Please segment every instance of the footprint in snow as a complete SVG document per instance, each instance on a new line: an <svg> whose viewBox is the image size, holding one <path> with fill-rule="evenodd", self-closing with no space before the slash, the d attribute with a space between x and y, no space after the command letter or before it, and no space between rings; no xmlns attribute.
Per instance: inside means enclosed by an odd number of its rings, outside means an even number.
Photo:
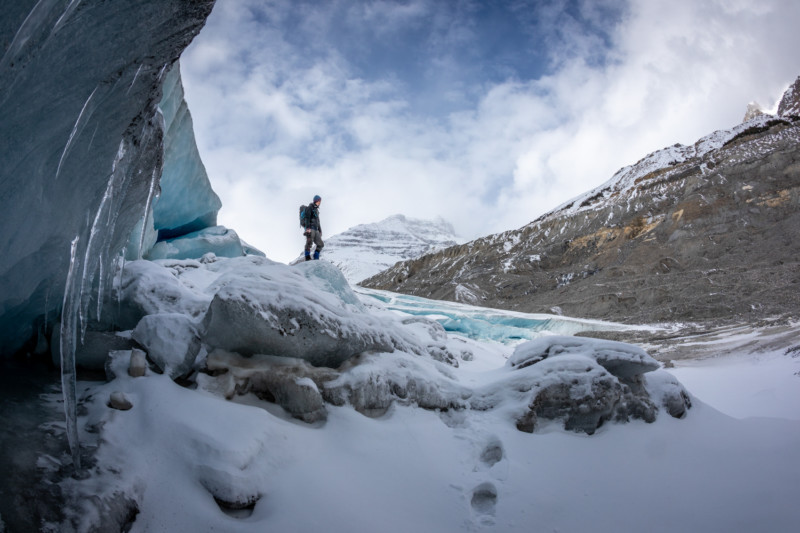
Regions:
<svg viewBox="0 0 800 533"><path fill-rule="evenodd" d="M494 515L496 505L498 496L496 486L490 482L484 482L477 486L472 492L471 505L474 510L480 514L485 515Z"/></svg>

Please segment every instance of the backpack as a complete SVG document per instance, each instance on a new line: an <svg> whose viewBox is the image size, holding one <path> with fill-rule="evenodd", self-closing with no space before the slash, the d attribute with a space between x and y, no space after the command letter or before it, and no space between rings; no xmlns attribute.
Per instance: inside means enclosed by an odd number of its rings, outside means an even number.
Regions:
<svg viewBox="0 0 800 533"><path fill-rule="evenodd" d="M299 208L299 215L300 225L302 228L306 228L307 222L306 209L307 211L307 205L301 205Z"/></svg>

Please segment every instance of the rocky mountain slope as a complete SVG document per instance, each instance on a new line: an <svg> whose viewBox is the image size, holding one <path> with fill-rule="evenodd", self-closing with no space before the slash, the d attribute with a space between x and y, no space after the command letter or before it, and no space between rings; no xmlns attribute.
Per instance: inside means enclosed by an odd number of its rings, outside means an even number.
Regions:
<svg viewBox="0 0 800 533"><path fill-rule="evenodd" d="M675 145L650 154L634 165L621 169L605 184L544 215L520 229L493 235L400 264L362 283L366 287L529 312L549 312L635 323L664 321L731 322L789 315L800 313L800 212L800 77L784 95L776 116L758 114L733 129L712 133L691 146Z"/></svg>
<svg viewBox="0 0 800 533"><path fill-rule="evenodd" d="M442 219L431 221L410 218L397 214L376 223L362 224L326 239L324 257L338 266L350 283L357 283L386 269L398 262L415 258L464 242L456 236L453 226Z"/></svg>

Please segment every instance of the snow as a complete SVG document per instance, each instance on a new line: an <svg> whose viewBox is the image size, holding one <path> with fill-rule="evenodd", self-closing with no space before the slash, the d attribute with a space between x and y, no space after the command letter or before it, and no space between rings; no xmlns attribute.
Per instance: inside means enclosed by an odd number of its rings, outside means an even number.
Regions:
<svg viewBox="0 0 800 533"><path fill-rule="evenodd" d="M741 419L751 417L772 417L800 421L800 358L790 356L782 351L755 354L737 355L729 357L675 362L675 368L668 370L674 375L700 400L732 417Z"/></svg>
<svg viewBox="0 0 800 533"><path fill-rule="evenodd" d="M674 167L680 169L680 164L694 158L699 161L703 156L715 150L719 150L728 142L750 129L764 128L779 119L770 115L759 115L730 129L716 131L700 139L693 145L689 146L678 144L653 152L634 164L623 168L616 172L613 177L601 185L568 201L552 210L538 220L543 221L567 214L572 215L582 211L598 209L598 205L588 200L602 196L605 199L617 199L621 196L635 197L635 188L639 179L655 171L664 170L668 172ZM757 143L748 149L748 151L770 149Z"/></svg>
<svg viewBox="0 0 800 533"><path fill-rule="evenodd" d="M393 215L379 222L359 225L326 239L322 257L335 264L342 272L350 283L355 284L391 267L398 262L416 258L454 245L464 243L464 239L457 237L452 225L442 219L432 220L415 219L401 215Z"/></svg>
<svg viewBox="0 0 800 533"><path fill-rule="evenodd" d="M640 348L619 343L554 335L601 327L625 327L545 315L544 326L531 316L363 290L354 293L322 262L290 267L253 257L199 261L134 262L131 269L153 284L175 291L173 279L195 299L147 303L161 312L197 313L197 305L240 276L293 280L282 289L275 285L273 299L315 297L336 300L351 313L366 313L406 343L438 342L458 357L458 367L407 350L368 354L335 370L317 368L290 358L211 353L216 368L238 369L199 379L197 389L185 388L152 371L140 378L130 378L122 351L112 361L114 380L103 384L83 382L82 442L98 441L94 428L103 427L91 479L71 481L77 494L118 493L137 501L139 511L130 531L267 531L437 531L795 531L800 512L795 502L800 479L800 422L797 415L800 359L777 352L677 364L675 369L645 372L645 384L656 403L676 385L675 374L693 394L693 408L680 420L661 412L654 422L606 423L591 436L564 430L560 421L541 421L533 434L519 431L513 423L536 389L572 371L579 389L591 382L579 372L609 380L609 372L593 362L622 361L649 371L655 362ZM338 374L324 389L352 394L342 406L325 402L326 418L304 424L278 405L253 394L228 394L247 378L276 365L295 365L312 373L289 379L312 395L321 393L314 372ZM394 391L405 383L409 397L392 400L383 412L365 416L355 408L359 398L382 387ZM455 398L472 408L423 409L425 397ZM122 393L134 406L125 412L107 407L113 393ZM468 320L462 334L440 327L457 316ZM526 366L539 353L560 355ZM79 525L89 527L94 516L86 510ZM168 279L154 274L155 267L170 272Z"/></svg>

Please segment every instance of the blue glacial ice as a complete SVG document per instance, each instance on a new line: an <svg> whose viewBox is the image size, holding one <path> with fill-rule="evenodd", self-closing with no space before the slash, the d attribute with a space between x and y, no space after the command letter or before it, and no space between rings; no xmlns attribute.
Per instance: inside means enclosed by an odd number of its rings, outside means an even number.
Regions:
<svg viewBox="0 0 800 533"><path fill-rule="evenodd" d="M161 95L162 77L202 26L213 2L145 1L129 7L95 0L21 0L0 3L0 40L3 44L0 72L0 190L3 212L3 230L0 236L0 339L0 354L14 353L36 336L41 325L59 314L70 261L70 241L80 235L77 257L83 260L91 239L90 233L116 163L124 166L130 179L113 193L115 224L105 225L104 215L98 220L100 231L110 235L94 237L105 255L87 267L85 291L100 295L93 268L101 278L112 273L108 265L126 244L135 225L143 218L154 172L160 177L163 157L163 121L155 110ZM119 158L120 146L126 146L125 158Z"/></svg>
<svg viewBox="0 0 800 533"><path fill-rule="evenodd" d="M547 335L572 335L586 331L632 330L639 327L614 323L542 314L531 314L493 309L446 301L435 300L354 286L355 291L362 296L364 302L375 301L387 309L405 314L430 318L440 323L446 331L476 340L499 342L505 344L516 344L522 341L535 339Z"/></svg>
<svg viewBox="0 0 800 533"><path fill-rule="evenodd" d="M153 260L164 259L198 259L211 252L218 257L240 257L245 255L245 249L236 232L222 226L214 226L174 238L157 242L147 254L147 259Z"/></svg>
<svg viewBox="0 0 800 533"><path fill-rule="evenodd" d="M164 119L165 132L164 153L164 165L160 183L161 192L154 202L153 211L153 222L161 240L183 235L216 225L217 213L222 205L220 199L213 190L196 145L191 115L184 99L184 93L180 75L179 63L175 63L164 76L162 101L158 104Z"/></svg>

